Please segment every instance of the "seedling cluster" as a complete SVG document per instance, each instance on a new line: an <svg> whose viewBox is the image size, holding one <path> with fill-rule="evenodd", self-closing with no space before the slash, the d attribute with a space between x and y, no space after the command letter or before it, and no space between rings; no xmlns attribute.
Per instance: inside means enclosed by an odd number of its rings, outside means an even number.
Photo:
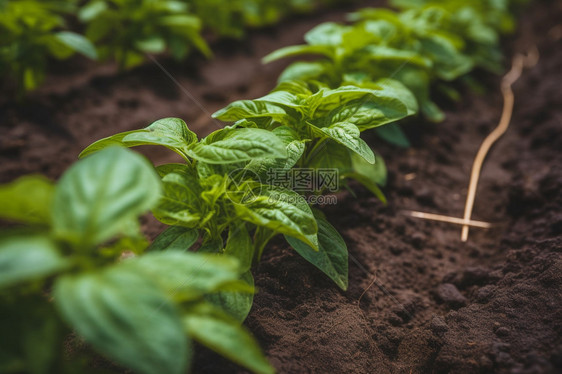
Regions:
<svg viewBox="0 0 562 374"><path fill-rule="evenodd" d="M242 38L247 28L257 28L275 24L290 14L310 12L319 7L330 5L343 0L229 0L91 0L87 1L69 0L0 0L0 73L2 78L16 83L20 96L38 87L42 82L51 59L65 60L77 52L93 60L115 60L121 69L131 68L143 62L147 54L167 53L177 60L185 60L194 49L208 58L213 54L202 35L206 32L222 37ZM69 25L78 25L71 29Z"/></svg>
<svg viewBox="0 0 562 374"><path fill-rule="evenodd" d="M282 75L278 87L259 99L236 101L213 115L217 119L232 123L200 140L180 118L164 118L143 129L125 132L97 141L82 151L81 159L54 185L40 177L24 177L0 189L1 218L26 224L3 235L0 244L0 297L5 308L2 329L19 340L2 343L2 371L40 373L45 371L72 372L81 360L61 360L63 338L72 330L104 356L139 373L184 373L191 360L191 341L197 341L256 373L273 372L251 335L240 325L250 311L254 289L252 270L273 237L281 234L296 252L331 278L344 291L348 285L348 254L344 240L319 209L308 205L306 195L266 181L268 171L286 172L296 168L336 170L342 187L352 178L384 200L380 187L387 180L383 161L360 136L362 131L374 129L385 139L403 145L408 142L396 124L419 113L434 121L444 117L430 97L431 88L438 88L455 98L458 94L448 83L457 79L470 82L467 74L477 67L500 69L499 34L514 27L510 12L513 1L393 1L402 10L366 9L351 15L352 25L322 24L306 35L307 45L284 48L266 57L266 61L304 54L320 55L318 60L292 63ZM183 162L152 167L144 158L124 148L144 145L164 146L182 156ZM137 218L147 210L169 227L149 245L141 234ZM93 21L111 19L118 6L95 0L82 9L82 17ZM154 35L153 46L171 43L179 35L160 29L169 15L149 21L144 39ZM165 14L179 2L161 2ZM43 351L45 341L53 342L51 351ZM102 31L106 21L98 21ZM122 58L138 53L129 51Z"/></svg>

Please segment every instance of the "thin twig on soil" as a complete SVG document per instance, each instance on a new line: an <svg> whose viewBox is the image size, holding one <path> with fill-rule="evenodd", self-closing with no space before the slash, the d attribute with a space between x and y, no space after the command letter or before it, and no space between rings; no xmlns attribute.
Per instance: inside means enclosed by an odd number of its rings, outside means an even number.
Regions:
<svg viewBox="0 0 562 374"><path fill-rule="evenodd" d="M489 228L493 226L491 223L480 221L471 220L467 220L459 218L436 214L422 212L416 211L407 211L409 215L416 218L420 218L424 219L437 221L444 222L461 225L465 225L482 228Z"/></svg>
<svg viewBox="0 0 562 374"><path fill-rule="evenodd" d="M485 138L478 151L473 164L471 174L464 214L464 220L468 222L471 218L478 183L483 162L492 145L505 133L509 126L513 112L514 100L514 95L512 90L512 86L522 74L523 68L535 66L538 61L539 56L537 48L535 46L527 55L517 54L513 59L511 70L503 77L501 84L501 89L504 101L504 104L500 121L497 127ZM469 225L465 223L462 228L461 239L465 243L468 239Z"/></svg>

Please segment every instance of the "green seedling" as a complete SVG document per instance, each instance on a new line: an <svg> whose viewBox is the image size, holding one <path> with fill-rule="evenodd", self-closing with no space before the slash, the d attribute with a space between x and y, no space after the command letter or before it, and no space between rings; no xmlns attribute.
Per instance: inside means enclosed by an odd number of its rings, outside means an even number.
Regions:
<svg viewBox="0 0 562 374"><path fill-rule="evenodd" d="M190 131L181 119L170 118L157 121L145 129L118 134L95 142L83 151L82 157L113 145L129 147L141 145L158 145L167 147L184 157L185 163L160 165L157 169L162 179L164 190L160 203L153 210L154 215L162 222L171 226L156 242L182 246L183 250L189 249L199 237L201 243L198 251L215 253L230 254L240 259L243 271L249 271L253 263L259 260L267 243L278 233L301 243L297 250L301 254L306 250L311 254L304 257L333 279L344 290L347 286L347 266L335 266L330 259L347 257L346 244L325 246L321 235L340 236L331 225L322 223L326 220L314 214L304 197L289 189L265 183L260 178L260 167L266 165L290 168L298 161L290 155L288 143L283 134L258 128L254 122L240 121L236 125L219 130L200 140Z"/></svg>
<svg viewBox="0 0 562 374"><path fill-rule="evenodd" d="M72 373L89 371L91 367L80 357L67 357L68 336L73 332L100 354L120 365L137 373L185 373L192 359L192 342L197 341L256 373L269 373L273 370L250 335L240 324L231 295L251 295L254 291L250 280L241 278L243 272L237 258L203 253L190 253L159 240L146 252L147 242L141 234L137 217L157 205L163 191L161 180L151 165L141 156L123 148L111 147L73 165L55 185L41 177L24 177L0 188L1 219L23 223L0 235L0 297L2 308L0 323L3 338L0 343L0 372L5 373Z"/></svg>
<svg viewBox="0 0 562 374"><path fill-rule="evenodd" d="M114 58L122 69L133 67L143 62L146 54L157 54L167 51L175 58L179 60L184 59L193 48L210 57L211 52L200 33L202 25L199 19L188 11L188 6L186 2L171 0L160 1L146 0L92 0L80 9L79 19L86 24L86 36L98 46L99 55L103 58Z"/></svg>
<svg viewBox="0 0 562 374"><path fill-rule="evenodd" d="M64 60L78 53L95 60L97 56L94 46L83 36L74 32L64 30L65 26L64 16L75 10L73 2L24 0L14 1L8 1L2 0L0 4L0 69L2 75L15 82L20 96L27 92L35 89L43 82L50 59Z"/></svg>

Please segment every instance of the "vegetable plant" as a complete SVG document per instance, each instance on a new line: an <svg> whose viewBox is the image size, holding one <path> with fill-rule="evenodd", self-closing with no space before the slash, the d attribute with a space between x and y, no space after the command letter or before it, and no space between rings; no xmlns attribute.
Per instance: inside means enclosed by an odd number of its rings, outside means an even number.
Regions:
<svg viewBox="0 0 562 374"><path fill-rule="evenodd" d="M477 66L496 71L500 68L499 32L508 28L503 22L499 25L491 23L488 13L492 6L470 7L464 2L454 1L440 2L408 1L395 1L405 9L400 12L376 8L367 8L351 15L352 25L344 25L330 22L319 25L304 36L307 44L282 48L265 57L263 61L268 62L286 57L309 54L321 56L318 60L306 62L299 61L292 64L281 74L280 81L293 80L320 81L334 88L351 82L362 87L380 78L391 77L404 83L415 95L422 113L430 120L441 121L444 115L430 98L430 84L434 82L449 82L466 75ZM455 99L459 94L452 87L441 84L441 88Z"/></svg>
<svg viewBox="0 0 562 374"><path fill-rule="evenodd" d="M79 16L80 20L87 24L86 31L86 36L98 46L99 55L103 58L114 58L122 69L132 67L143 62L146 53L162 53L167 50L175 59L184 59L192 49L196 49L206 56L210 56L211 52L200 34L201 27L201 21L188 11L188 6L185 2L174 0L157 1L151 0L92 0L80 9Z"/></svg>
<svg viewBox="0 0 562 374"><path fill-rule="evenodd" d="M430 119L439 120L443 115L429 97L430 84L458 79L477 66L496 69L497 33L511 28L506 1L471 1L393 0L403 11L363 10L351 17L357 22L350 26L326 23L306 34L307 45L286 47L265 58L269 60L305 54L321 55L317 61L293 63L282 75L280 84L269 94L255 100L240 100L215 113L214 117L233 124L200 139L178 118L164 118L143 129L121 133L96 141L82 152L83 159L70 168L56 185L39 176L24 177L0 188L0 217L14 224L0 235L0 325L5 338L0 343L0 371L8 373L80 373L90 368L80 355L62 349L72 334L106 358L137 373L185 373L192 358L192 341L198 341L252 371L265 374L273 371L250 334L240 325L250 311L254 293L252 267L260 259L268 242L280 233L299 254L331 278L343 291L348 287L348 254L344 240L319 209L311 208L304 195L265 179L270 170L285 172L302 168L338 170L340 180L356 179L384 201L380 188L386 177L384 163L360 137L362 131L375 128L380 135L396 143L405 142L396 123L420 110ZM124 68L138 63L145 52L161 52L167 47L177 57L185 56L187 45L207 51L199 36L199 21L188 14L186 3L175 1L92 0L81 10L81 18L89 23L87 34L102 45L103 56L113 55ZM144 145L163 146L181 155L183 162L154 167L142 157L124 148ZM149 245L141 233L138 217L148 210L169 227ZM18 10L31 0L0 3L13 14L2 19L8 25ZM47 36L57 32L60 22L37 28ZM67 36L65 45L80 51L86 46ZM307 8L308 0L295 0L284 6ZM258 5L282 10L281 3L254 1ZM55 12L55 2L46 1L43 8ZM194 6L200 12L203 3Z"/></svg>
<svg viewBox="0 0 562 374"><path fill-rule="evenodd" d="M68 58L77 52L91 59L97 59L96 51L92 44L82 35L66 30L64 16L75 9L73 2L24 0L1 0L0 5L0 70L4 76L14 80L20 95L27 91L33 90L44 80L46 69L51 58L63 60Z"/></svg>
<svg viewBox="0 0 562 374"><path fill-rule="evenodd" d="M202 239L198 252L221 253L239 258L247 279L251 278L250 269L253 263L259 260L267 243L277 234L283 234L292 243L300 243L293 246L302 256L330 277L343 289L347 289L347 249L342 240L328 242L325 238L341 238L337 232L321 214L312 210L303 196L287 188L265 183L260 179L261 167L268 165L288 170L300 159L294 156L292 148L299 148L300 140L291 140L295 133L288 126L281 126L275 131L258 128L257 123L242 119L234 125L215 131L200 141L181 119L170 118L157 121L145 129L121 133L95 142L83 151L82 157L114 145L129 147L141 145L158 145L166 147L181 155L185 162L181 164L167 164L156 167L162 179L164 192L159 204L153 210L155 217L171 227L156 242L180 241L184 250L190 248L196 240L183 242L181 238L185 237Z"/></svg>
<svg viewBox="0 0 562 374"><path fill-rule="evenodd" d="M139 373L185 373L191 360L193 341L197 341L258 374L274 372L253 339L236 318L236 307L228 303L232 295L252 295L253 286L241 278L242 270L236 258L205 253L192 253L178 247L178 238L161 237L145 252L147 242L141 234L137 217L158 203L163 188L159 177L151 165L141 156L123 148L111 147L74 164L55 185L43 178L34 176L24 177L0 188L1 218L25 225L15 226L0 236L0 299L2 304L0 324L3 338L0 342L0 372L5 373L72 373L89 371L90 367L84 360L66 351L68 336L72 331L99 353L118 364ZM181 240L190 240L184 235Z"/></svg>
<svg viewBox="0 0 562 374"><path fill-rule="evenodd" d="M232 0L228 1L220 0L188 0L191 6L193 11L203 22L206 27L221 36L234 37L239 37L243 36L245 27L249 27L254 28L268 26L276 23L288 15L294 13L307 13L318 7L331 5L341 0L291 0L287 1L281 0Z"/></svg>
<svg viewBox="0 0 562 374"><path fill-rule="evenodd" d="M416 113L417 104L410 91L397 81L385 79L372 84L366 88L348 85L332 89L317 83L309 85L303 82L293 81L283 82L269 94L259 99L237 101L214 114L214 117L226 121L253 121L258 127L270 130L281 135L287 145L288 159L292 161L288 167L337 168L342 178L350 177L359 181L383 200L385 199L377 185L385 183L385 169L376 164L374 152L360 137L360 132L392 123ZM258 173L274 166L271 162L265 164L254 162L248 166Z"/></svg>

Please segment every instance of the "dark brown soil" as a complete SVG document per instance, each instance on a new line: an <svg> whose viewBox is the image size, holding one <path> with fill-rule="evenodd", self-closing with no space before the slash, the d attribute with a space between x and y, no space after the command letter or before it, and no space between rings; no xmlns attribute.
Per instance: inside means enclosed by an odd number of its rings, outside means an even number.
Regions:
<svg viewBox="0 0 562 374"><path fill-rule="evenodd" d="M390 204L384 206L360 187L354 187L357 198L346 192L338 195L338 205L323 207L329 219L342 233L350 250L350 288L344 293L279 239L267 249L254 275L259 291L247 323L280 373L562 373L562 151L562 2L536 2L522 17L519 33L505 41L508 56L537 44L542 58L535 68L525 73L515 86L516 105L510 130L490 152L483 170L473 218L498 224L491 230L472 229L468 243L460 242L460 227L411 218L402 213L406 209L461 216L473 158L481 141L497 124L502 106L498 77L483 76L488 93L481 95L466 93L462 102L448 107L444 124L410 123L405 127L415 145L409 150L394 149L367 133L366 138L385 158L390 174L386 193ZM20 109L6 101L0 106L0 179L6 182L24 173L39 172L56 179L75 158L79 151L93 140L118 132L143 127L153 120L168 116L183 117L201 136L215 129L215 124L153 64L115 77L110 66L95 68L85 65L62 71ZM178 80L210 113L235 99L257 97L271 89L283 63L262 66L258 58L281 46L300 42L304 32L321 21L343 19L341 12L330 12L314 18L299 19L251 37L249 44L224 44L212 62L194 61L189 67L164 62ZM206 350L198 350L194 373L227 373L244 371ZM146 153L159 164L173 159L168 152L147 148ZM152 237L161 227L153 224L147 230Z"/></svg>

